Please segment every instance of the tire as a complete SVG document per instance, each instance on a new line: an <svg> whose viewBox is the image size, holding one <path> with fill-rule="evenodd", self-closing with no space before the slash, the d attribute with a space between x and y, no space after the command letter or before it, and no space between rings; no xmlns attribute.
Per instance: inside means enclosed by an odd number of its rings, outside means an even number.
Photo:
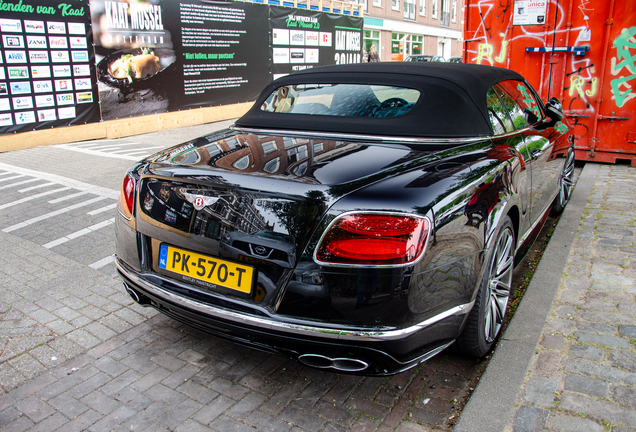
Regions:
<svg viewBox="0 0 636 432"><path fill-rule="evenodd" d="M573 177L575 162L575 155L573 147L570 147L562 172L559 179L559 193L555 199L551 211L551 215L558 215L562 213L570 199L573 187Z"/></svg>
<svg viewBox="0 0 636 432"><path fill-rule="evenodd" d="M456 340L456 347L462 354L474 357L483 357L492 349L499 335L506 316L506 309L511 292L515 250L515 237L513 225L511 220L507 215L502 223L493 246L479 290L473 307L468 316L466 324L462 333Z"/></svg>

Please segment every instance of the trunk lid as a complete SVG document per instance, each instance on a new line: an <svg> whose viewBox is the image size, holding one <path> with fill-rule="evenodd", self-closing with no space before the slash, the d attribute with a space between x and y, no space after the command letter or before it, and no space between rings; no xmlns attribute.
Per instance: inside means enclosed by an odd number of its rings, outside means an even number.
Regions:
<svg viewBox="0 0 636 432"><path fill-rule="evenodd" d="M330 207L348 193L434 159L433 149L417 150L401 145L389 145L311 138L241 133L222 131L167 150L147 159L141 174L136 215L137 230L150 239L150 267L156 272L180 279L202 291L212 295L222 294L275 309L286 283L295 278L294 271L312 234Z"/></svg>

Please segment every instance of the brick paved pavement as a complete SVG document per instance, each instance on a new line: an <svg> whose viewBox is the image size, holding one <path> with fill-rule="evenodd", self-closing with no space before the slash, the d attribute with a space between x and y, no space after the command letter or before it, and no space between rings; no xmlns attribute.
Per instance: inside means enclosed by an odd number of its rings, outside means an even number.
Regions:
<svg viewBox="0 0 636 432"><path fill-rule="evenodd" d="M579 178L572 200L566 209L521 304L456 427L456 431L487 430L513 432L547 431L636 432L636 167L587 164ZM533 318L548 317L535 332Z"/></svg>
<svg viewBox="0 0 636 432"><path fill-rule="evenodd" d="M506 428L515 432L541 430L628 432L636 430L636 197L636 169L632 167L604 165L599 168L572 247L555 301L529 369L516 400L518 406Z"/></svg>

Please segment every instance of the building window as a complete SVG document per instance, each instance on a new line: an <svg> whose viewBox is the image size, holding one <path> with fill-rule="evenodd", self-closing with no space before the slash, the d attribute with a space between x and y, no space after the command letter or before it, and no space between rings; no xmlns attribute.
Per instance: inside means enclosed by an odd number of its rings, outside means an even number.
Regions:
<svg viewBox="0 0 636 432"><path fill-rule="evenodd" d="M364 30L364 48L365 52L364 61L366 61L368 52L370 51L372 45L375 45L378 51L379 56L380 54L380 30Z"/></svg>
<svg viewBox="0 0 636 432"><path fill-rule="evenodd" d="M415 19L415 11L416 5L415 0L404 0L404 19L416 20Z"/></svg>
<svg viewBox="0 0 636 432"><path fill-rule="evenodd" d="M426 0L420 0L419 5L419 15L422 16L426 16Z"/></svg>
<svg viewBox="0 0 636 432"><path fill-rule="evenodd" d="M392 9L394 10L398 10L399 12L399 1L401 0L392 0Z"/></svg>
<svg viewBox="0 0 636 432"><path fill-rule="evenodd" d="M402 61L411 55L422 54L423 50L423 35L415 35L400 33L392 33L392 61Z"/></svg>
<svg viewBox="0 0 636 432"><path fill-rule="evenodd" d="M432 3L431 14L433 18L437 18L438 16L438 0L432 0Z"/></svg>
<svg viewBox="0 0 636 432"><path fill-rule="evenodd" d="M373 0L373 6L376 7L382 7L382 0Z"/></svg>
<svg viewBox="0 0 636 432"><path fill-rule="evenodd" d="M412 50L410 54L412 55L416 55L423 54L423 36L421 35L412 35L411 38L412 41L411 46Z"/></svg>
<svg viewBox="0 0 636 432"><path fill-rule="evenodd" d="M277 147L275 141L271 141L263 143L262 142L262 146L264 153L264 154L268 154L272 152L277 150Z"/></svg>
<svg viewBox="0 0 636 432"><path fill-rule="evenodd" d="M349 0L350 3L359 4L357 5L362 5L364 11L367 12L368 12L368 0Z"/></svg>
<svg viewBox="0 0 636 432"><path fill-rule="evenodd" d="M280 164L280 157L278 157L266 163L263 169L266 172L270 173L274 173L279 170Z"/></svg>
<svg viewBox="0 0 636 432"><path fill-rule="evenodd" d="M452 0L452 7L451 18L453 23L456 23L457 21L457 0Z"/></svg>
<svg viewBox="0 0 636 432"><path fill-rule="evenodd" d="M440 25L445 26L449 26L450 24L450 4L451 0L441 0L442 3L441 8L441 20Z"/></svg>
<svg viewBox="0 0 636 432"><path fill-rule="evenodd" d="M233 166L238 169L242 170L246 169L249 165L249 161L250 161L249 155L246 155L234 162Z"/></svg>

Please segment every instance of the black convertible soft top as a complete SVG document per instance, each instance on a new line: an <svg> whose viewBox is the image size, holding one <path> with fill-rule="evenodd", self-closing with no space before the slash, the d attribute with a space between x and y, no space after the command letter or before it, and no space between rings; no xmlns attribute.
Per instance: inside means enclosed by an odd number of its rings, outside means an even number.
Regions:
<svg viewBox="0 0 636 432"><path fill-rule="evenodd" d="M293 73L274 81L264 89L252 108L235 123L239 127L378 135L382 136L437 137L443 138L488 136L493 134L488 117L486 102L486 93L493 84L503 80L525 81L521 75L511 70L489 66L458 63L398 62L369 63L318 67ZM369 84L412 88L420 91L421 97L412 110L403 116L387 118L343 117L270 112L261 111L262 104L274 90L281 86L300 84Z"/></svg>

